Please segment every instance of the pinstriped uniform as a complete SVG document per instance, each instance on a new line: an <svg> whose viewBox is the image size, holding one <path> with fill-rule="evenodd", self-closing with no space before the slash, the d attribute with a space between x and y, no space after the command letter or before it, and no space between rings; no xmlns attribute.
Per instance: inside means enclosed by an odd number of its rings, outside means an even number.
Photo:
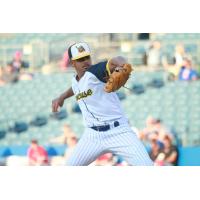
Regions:
<svg viewBox="0 0 200 200"><path fill-rule="evenodd" d="M148 155L143 145L139 140L136 135L131 129L127 123L123 125L119 126L104 132L99 132L94 130L90 128L87 128L84 133L78 144L67 163L67 165L76 166L74 165L83 166L88 165L95 160L99 156L104 153L109 152L122 156L130 165L149 166L153 165L153 164Z"/></svg>
<svg viewBox="0 0 200 200"><path fill-rule="evenodd" d="M139 140L136 135L129 126L128 121L124 114L119 100L115 92L110 93L106 93L103 89L105 85L104 77L106 72L106 62L103 62L96 65L91 66L90 68L78 82L75 77L72 81L72 88L83 115L84 122L86 127L85 131L67 162L67 165L74 166L84 166L89 164L96 160L96 158L105 153L110 152L123 157L127 161L129 165L138 165L142 166L149 165L153 165L153 163L149 157L144 146ZM110 125L110 129L105 131L100 131L90 128L96 126L101 126L104 125ZM115 121L119 122L118 126L113 125Z"/></svg>

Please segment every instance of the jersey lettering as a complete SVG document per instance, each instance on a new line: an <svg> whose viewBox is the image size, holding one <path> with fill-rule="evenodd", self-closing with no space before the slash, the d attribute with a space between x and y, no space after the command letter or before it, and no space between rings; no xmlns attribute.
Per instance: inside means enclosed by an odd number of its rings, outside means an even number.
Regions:
<svg viewBox="0 0 200 200"><path fill-rule="evenodd" d="M85 98L92 95L93 93L91 89L88 89L88 90L80 93L76 95L76 99L77 101L83 98Z"/></svg>

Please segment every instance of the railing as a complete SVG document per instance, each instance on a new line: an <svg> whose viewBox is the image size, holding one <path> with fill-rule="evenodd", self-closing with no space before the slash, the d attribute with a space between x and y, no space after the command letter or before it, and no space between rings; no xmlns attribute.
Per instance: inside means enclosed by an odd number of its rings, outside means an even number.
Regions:
<svg viewBox="0 0 200 200"><path fill-rule="evenodd" d="M31 67L39 67L50 62L55 62L61 59L63 54L67 49L70 44L77 41L85 41L89 43L91 47L93 54L93 61L96 62L102 59L107 58L118 55L123 55L127 57L129 61L136 65L143 65L143 57L145 52L148 48L152 40L136 40L136 33L132 33L133 37L128 38L128 34L116 34L119 38L110 42L109 34L83 34L62 34L52 35L52 39L50 34L46 34L49 39L45 39L45 34L39 34L37 40L37 35L28 37L27 36L23 43L12 38L10 39L16 42L7 43L0 38L0 65L5 66L12 58L15 51L19 50L23 51L24 56L24 60L28 61ZM185 45L187 51L187 46L191 44L196 47L191 49L191 48L188 49L193 57L194 64L200 65L200 42L199 38L193 39L189 37L184 40L177 40L167 39L160 40L162 49L167 56L172 57L174 52L175 45L181 42Z"/></svg>

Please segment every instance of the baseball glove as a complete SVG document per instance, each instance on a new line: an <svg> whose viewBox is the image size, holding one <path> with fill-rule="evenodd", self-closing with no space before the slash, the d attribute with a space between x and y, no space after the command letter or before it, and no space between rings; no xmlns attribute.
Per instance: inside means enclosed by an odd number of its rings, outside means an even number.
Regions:
<svg viewBox="0 0 200 200"><path fill-rule="evenodd" d="M105 85L104 90L109 93L112 92L116 91L117 90L123 86L124 86L128 79L133 69L132 68L131 64L125 64L121 67L116 67L112 74L111 73L106 84Z"/></svg>

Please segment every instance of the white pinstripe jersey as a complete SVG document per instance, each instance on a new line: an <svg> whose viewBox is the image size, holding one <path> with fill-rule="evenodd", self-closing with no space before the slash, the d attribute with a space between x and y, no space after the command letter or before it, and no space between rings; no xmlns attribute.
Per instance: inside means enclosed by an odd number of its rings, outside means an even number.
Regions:
<svg viewBox="0 0 200 200"><path fill-rule="evenodd" d="M72 89L75 95L77 102L78 103L82 113L85 125L88 127L103 125L107 123L112 122L119 119L127 122L128 121L123 112L119 98L115 92L108 93L104 91L105 82L105 78L107 74L106 70L106 66L107 62L103 62L93 65L87 70L82 78L78 82L75 75L72 80Z"/></svg>

